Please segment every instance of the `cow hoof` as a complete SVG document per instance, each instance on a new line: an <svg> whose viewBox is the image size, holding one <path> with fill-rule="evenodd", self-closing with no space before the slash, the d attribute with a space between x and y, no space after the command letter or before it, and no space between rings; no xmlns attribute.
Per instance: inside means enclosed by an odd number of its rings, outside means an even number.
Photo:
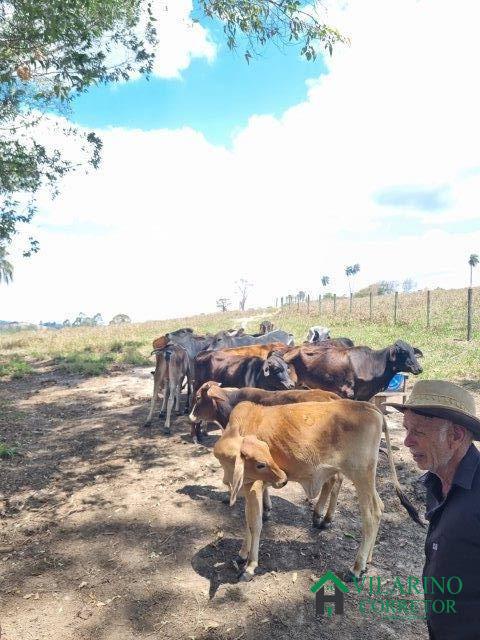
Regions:
<svg viewBox="0 0 480 640"><path fill-rule="evenodd" d="M221 502L226 505L229 505L230 503L230 497L228 493L222 498Z"/></svg>
<svg viewBox="0 0 480 640"><path fill-rule="evenodd" d="M143 424L143 428L147 428L151 427L152 423L151 421L148 421Z"/></svg>
<svg viewBox="0 0 480 640"><path fill-rule="evenodd" d="M234 560L234 564L235 564L239 567L240 567L246 564L247 560L247 558L242 558L238 553Z"/></svg>
<svg viewBox="0 0 480 640"><path fill-rule="evenodd" d="M330 528L331 526L331 521L328 521L323 518L314 516L313 520L312 522L314 527L320 530L325 530Z"/></svg>
<svg viewBox="0 0 480 640"><path fill-rule="evenodd" d="M188 405L187 405L184 410L183 413L184 415L188 415L190 413L190 409Z"/></svg>
<svg viewBox="0 0 480 640"><path fill-rule="evenodd" d="M159 414L159 418L162 418L166 416L166 412L160 412Z"/></svg>
<svg viewBox="0 0 480 640"><path fill-rule="evenodd" d="M238 577L238 581L241 582L249 582L253 579L254 575L245 571L241 573L240 573Z"/></svg>
<svg viewBox="0 0 480 640"><path fill-rule="evenodd" d="M165 429L165 427L162 431L163 434L166 435L171 435L171 430L169 429Z"/></svg>
<svg viewBox="0 0 480 640"><path fill-rule="evenodd" d="M262 518L263 522L266 522L270 520L271 516L271 510L264 510L262 514Z"/></svg>

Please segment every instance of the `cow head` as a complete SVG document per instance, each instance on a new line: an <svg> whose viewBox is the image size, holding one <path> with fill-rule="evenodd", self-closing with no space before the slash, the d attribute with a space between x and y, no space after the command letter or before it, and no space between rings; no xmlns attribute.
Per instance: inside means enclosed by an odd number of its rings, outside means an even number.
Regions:
<svg viewBox="0 0 480 640"><path fill-rule="evenodd" d="M263 365L262 370L265 377L269 377L270 387L277 389L291 389L295 388L297 378L293 366L287 364L280 354L274 352L266 359Z"/></svg>
<svg viewBox="0 0 480 640"><path fill-rule="evenodd" d="M420 374L423 370L417 359L418 358L423 356L421 350L401 340L397 340L390 349L389 359L393 366L393 369L397 372L407 372L416 375Z"/></svg>
<svg viewBox="0 0 480 640"><path fill-rule="evenodd" d="M196 392L192 409L189 416L190 420L195 423L201 420L213 422L218 422L218 417L217 413L218 403L228 401L228 397L217 382L210 381L204 383Z"/></svg>
<svg viewBox="0 0 480 640"><path fill-rule="evenodd" d="M230 507L234 504L238 494L243 485L259 480L272 485L276 488L282 488L287 482L287 477L284 471L276 464L271 455L268 445L253 435L242 436L238 435L230 435L226 437L222 436L216 443L213 452L223 467L224 473L223 483L230 486Z"/></svg>
<svg viewBox="0 0 480 640"><path fill-rule="evenodd" d="M232 347L236 345L232 337L226 332L218 332L213 338L210 344L210 349L217 350Z"/></svg>

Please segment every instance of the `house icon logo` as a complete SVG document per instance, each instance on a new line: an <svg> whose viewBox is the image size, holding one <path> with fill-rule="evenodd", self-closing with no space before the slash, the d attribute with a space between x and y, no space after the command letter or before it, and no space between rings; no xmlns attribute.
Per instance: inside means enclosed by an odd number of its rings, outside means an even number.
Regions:
<svg viewBox="0 0 480 640"><path fill-rule="evenodd" d="M344 614L344 594L349 592L347 585L342 581L331 571L327 571L315 584L310 587L310 591L315 594L315 608L317 616L322 616L326 614L329 618L333 614ZM334 589L334 594L325 594L325 586L330 587L333 585Z"/></svg>

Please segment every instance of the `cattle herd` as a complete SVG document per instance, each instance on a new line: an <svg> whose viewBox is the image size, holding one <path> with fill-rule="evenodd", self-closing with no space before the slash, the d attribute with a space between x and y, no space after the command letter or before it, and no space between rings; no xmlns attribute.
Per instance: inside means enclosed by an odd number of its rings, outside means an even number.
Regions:
<svg viewBox="0 0 480 640"><path fill-rule="evenodd" d="M162 391L163 401L160 416L166 413L164 432L169 434L173 404L179 413L182 386L186 383L187 393L185 412L190 414L192 439L196 444L203 436L208 422L219 424L224 431L212 450L224 470L224 483L230 488L230 505L234 504L239 493L245 496L246 531L242 546L236 559L240 580L251 580L258 565L258 549L263 520L268 519L271 509L268 487L281 488L289 481L299 482L310 499L314 500L313 525L320 529L330 526L344 474L352 480L358 497L362 522L362 537L354 563L345 578L360 577L371 559L383 508L375 483L379 447L383 431L393 485L402 504L417 523L422 523L415 509L400 488L393 460L387 423L381 411L367 400L386 389L392 377L401 372L416 374L423 372L417 358L423 355L419 349L401 340L380 350L355 345L349 338L332 338L325 327L311 327L305 343L295 346L292 334L274 327L270 321L264 321L258 334L247 335L243 329L222 331L214 335L198 335L190 328L179 329L154 340L153 344L156 361L153 396L145 427L151 427L157 397Z"/></svg>

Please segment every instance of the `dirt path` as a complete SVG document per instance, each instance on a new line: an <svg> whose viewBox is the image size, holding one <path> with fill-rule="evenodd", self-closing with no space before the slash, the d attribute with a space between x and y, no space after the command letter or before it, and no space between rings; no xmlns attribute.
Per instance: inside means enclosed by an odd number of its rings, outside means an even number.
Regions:
<svg viewBox="0 0 480 640"><path fill-rule="evenodd" d="M299 487L291 484L281 491L273 491L273 517L264 527L260 551L261 573L250 584L238 583L231 561L239 549L243 528L243 500L232 509L221 501L225 495L218 464L210 450L219 433L212 430L203 447L191 445L186 417L176 419L171 437L160 435L158 419L150 433L140 427L147 413L152 383L149 367L98 378L82 379L50 372L0 384L0 440L18 441L22 456L0 463L0 621L3 640L141 640L149 638L250 640L339 638L395 638L422 640L427 637L422 621L391 620L362 616L349 599L344 615L326 619L315 618L311 585L325 570L343 571L353 561L360 533L359 517L350 482L345 482L340 497L338 514L331 530L320 532L311 527L311 513ZM379 492L386 506L370 574L387 579L393 576L421 575L424 532L408 518L395 497L388 479L386 459L379 457ZM419 507L422 495L413 463L402 445L398 418L390 418L400 479Z"/></svg>

